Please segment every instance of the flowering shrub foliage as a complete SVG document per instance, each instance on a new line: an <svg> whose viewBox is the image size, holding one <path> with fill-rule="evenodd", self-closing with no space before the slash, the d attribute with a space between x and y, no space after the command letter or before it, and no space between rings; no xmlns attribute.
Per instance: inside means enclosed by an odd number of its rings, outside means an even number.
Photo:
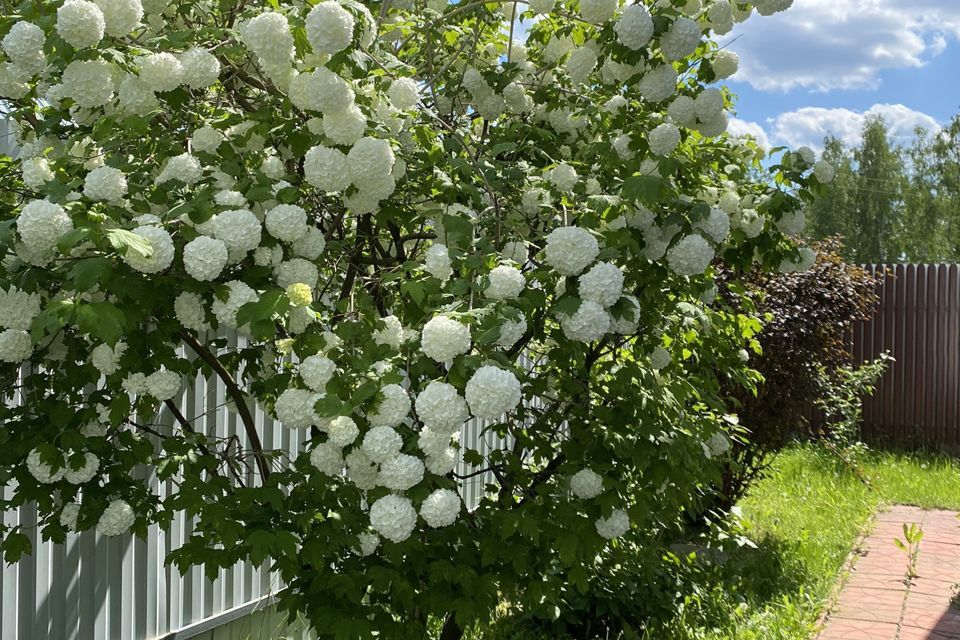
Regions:
<svg viewBox="0 0 960 640"><path fill-rule="evenodd" d="M709 40L752 14L786 10L791 0L643 2L622 7L617 0L490 2L433 0L217 2L210 0L68 0L23 3L1 19L0 99L21 130L19 160L0 163L3 197L0 359L14 397L2 410L0 471L18 485L6 508L36 500L43 534L60 541L70 529L145 533L148 522L167 524L178 509L196 515L196 533L171 560L211 568L270 558L289 585L283 605L306 612L323 636L419 638L429 617L445 619L445 637L489 613L502 596L530 610L552 611L562 584L586 585L589 558L627 534L643 540L679 518L693 496L718 479L726 428L718 372L747 386L755 380L744 357L758 320L713 299L715 257L739 269L806 269L814 255L789 238L797 212L830 175L807 150L781 153L765 178L756 145L725 136L731 97L717 82L737 71L737 58ZM180 400L181 386L199 376L218 376L246 433L241 444L198 434ZM292 461L261 446L253 407L310 436L304 453ZM510 446L483 456L458 433L470 416L489 421L488 433L507 437ZM458 495L460 460L492 479L479 506L468 511ZM177 493L161 502L136 470L145 466L177 482ZM23 532L7 526L2 544L9 560L27 549ZM538 17L520 42L515 19ZM177 420L172 426L154 424L161 405ZM246 336L240 347L228 346L227 330Z"/></svg>

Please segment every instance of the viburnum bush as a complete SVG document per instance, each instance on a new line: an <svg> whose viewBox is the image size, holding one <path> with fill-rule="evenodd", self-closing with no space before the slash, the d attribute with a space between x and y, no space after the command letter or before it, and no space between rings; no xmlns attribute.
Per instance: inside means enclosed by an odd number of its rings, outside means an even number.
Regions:
<svg viewBox="0 0 960 640"><path fill-rule="evenodd" d="M26 0L1 18L0 102L19 130L19 158L0 162L3 261L0 267L0 358L9 393L0 434L0 477L16 485L5 509L36 501L42 535L60 542L69 530L145 534L149 523L169 524L178 510L196 516L195 533L170 560L211 569L270 558L286 582L282 606L306 614L322 636L414 638L439 619L446 639L489 614L503 598L528 611L553 612L565 587L587 585L599 551L625 536L647 545L680 520L685 509L719 480L730 424L720 378L755 384L747 353L759 324L753 314L715 299L714 260L739 270L808 268L814 255L790 237L799 209L831 176L807 149L764 162L757 145L725 136L732 96L718 82L736 72L738 59L709 39L751 15L751 5L723 0L664 0L620 6L618 0L498 2L411 0L246 3L240 0ZM241 443L200 433L182 402L182 388L199 377L220 379L246 435ZM310 437L295 460L263 447L253 417L257 408ZM459 441L461 425L472 417L486 420L485 435L503 436L510 445L481 455L478 442ZM479 505L467 510L457 489L471 473L490 479ZM4 527L3 548L9 561L29 549L18 527ZM161 501L143 469L176 480L174 493ZM789 7L791 0L757 0L755 9L764 16ZM159 425L161 407L176 421Z"/></svg>

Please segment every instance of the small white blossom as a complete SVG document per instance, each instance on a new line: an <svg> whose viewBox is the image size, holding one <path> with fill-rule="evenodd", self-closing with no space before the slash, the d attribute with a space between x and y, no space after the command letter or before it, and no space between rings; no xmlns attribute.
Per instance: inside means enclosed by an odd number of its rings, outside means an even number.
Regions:
<svg viewBox="0 0 960 640"><path fill-rule="evenodd" d="M448 526L454 523L461 510L461 499L457 493L448 489L437 489L426 498L421 505L420 514L428 525L435 528Z"/></svg>
<svg viewBox="0 0 960 640"><path fill-rule="evenodd" d="M630 522L626 513L621 510L614 510L610 516L606 518L602 517L596 520L595 525L597 531L600 536L606 539L611 540L622 536L630 529Z"/></svg>
<svg viewBox="0 0 960 640"><path fill-rule="evenodd" d="M602 477L588 468L586 468L579 471L571 477L570 482L571 490L575 496L581 499L591 499L601 494L603 490Z"/></svg>
<svg viewBox="0 0 960 640"><path fill-rule="evenodd" d="M455 356L466 353L470 350L471 341L470 328L457 321L445 316L434 316L424 327L421 336L421 348L424 354L436 361L443 363L452 361Z"/></svg>
<svg viewBox="0 0 960 640"><path fill-rule="evenodd" d="M370 510L370 524L380 535L389 540L399 543L408 538L416 525L417 513L408 498L392 494L383 497L374 502Z"/></svg>

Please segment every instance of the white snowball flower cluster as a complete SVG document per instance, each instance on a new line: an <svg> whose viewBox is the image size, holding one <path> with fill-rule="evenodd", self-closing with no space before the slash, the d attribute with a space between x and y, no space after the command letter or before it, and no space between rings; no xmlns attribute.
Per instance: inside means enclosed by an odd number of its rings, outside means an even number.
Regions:
<svg viewBox="0 0 960 640"><path fill-rule="evenodd" d="M173 398L179 390L181 385L181 378L179 374L173 371L162 369L147 376L145 382L146 393L161 401L167 400Z"/></svg>
<svg viewBox="0 0 960 640"><path fill-rule="evenodd" d="M603 488L602 477L590 469L586 468L579 471L571 477L570 482L571 490L575 496L581 499L591 499L599 495L603 492Z"/></svg>
<svg viewBox="0 0 960 640"><path fill-rule="evenodd" d="M700 42L702 37L701 27L693 20L685 17L679 17L660 38L660 48L665 58L669 61L676 61L693 54Z"/></svg>
<svg viewBox="0 0 960 640"><path fill-rule="evenodd" d="M62 464L55 473L51 465L43 461L39 449L31 450L26 459L27 468L30 474L40 483L47 484L57 482L63 478L65 474L65 469Z"/></svg>
<svg viewBox="0 0 960 640"><path fill-rule="evenodd" d="M667 156L673 152L681 142L681 134L678 128L674 125L670 123L662 123L651 131L648 136L648 141L652 154L659 156Z"/></svg>
<svg viewBox="0 0 960 640"><path fill-rule="evenodd" d="M306 233L307 223L307 213L302 207L291 204L281 204L266 212L264 223L268 232L274 237L284 242L293 242Z"/></svg>
<svg viewBox="0 0 960 640"><path fill-rule="evenodd" d="M399 455L403 442L401 437L392 427L384 426L378 426L369 430L364 437L362 444L363 451L372 462L381 464L390 460Z"/></svg>
<svg viewBox="0 0 960 640"><path fill-rule="evenodd" d="M225 244L231 257L237 256L241 257L258 246L261 240L262 229L260 222L252 212L246 209L239 209L222 212L213 219L213 236Z"/></svg>
<svg viewBox="0 0 960 640"><path fill-rule="evenodd" d="M667 367L671 363L672 359L670 352L662 346L657 346L653 351L650 356L652 366L655 370L659 371Z"/></svg>
<svg viewBox="0 0 960 640"><path fill-rule="evenodd" d="M237 329L237 312L245 303L254 302L258 299L258 293L242 281L234 280L226 283L229 289L228 300L224 302L217 298L212 302L211 309L220 325Z"/></svg>
<svg viewBox="0 0 960 640"><path fill-rule="evenodd" d="M291 247L295 255L311 260L316 260L323 252L326 246L326 242L322 231L315 227L309 226L304 235L292 243Z"/></svg>
<svg viewBox="0 0 960 640"><path fill-rule="evenodd" d="M580 5L580 15L583 20L590 23L598 25L605 23L612 18L618 6L618 0L581 0Z"/></svg>
<svg viewBox="0 0 960 640"><path fill-rule="evenodd" d="M154 92L164 92L174 90L181 84L183 69L179 60L173 54L165 52L149 54L140 58L138 62L139 79Z"/></svg>
<svg viewBox="0 0 960 640"><path fill-rule="evenodd" d="M390 427L396 427L408 417L411 407L410 397L400 384L387 384L380 391L383 397L377 405L374 411L367 416L373 427L385 426Z"/></svg>
<svg viewBox="0 0 960 640"><path fill-rule="evenodd" d="M91 363L103 376L108 376L116 372L119 366L119 361L126 349L127 345L123 342L119 342L111 348L108 344L102 343L96 346L91 352Z"/></svg>
<svg viewBox="0 0 960 640"><path fill-rule="evenodd" d="M623 272L614 264L607 262L600 262L580 277L578 283L579 296L582 300L594 302L605 308L614 305L620 298L623 290L624 278Z"/></svg>
<svg viewBox="0 0 960 640"><path fill-rule="evenodd" d="M591 47L587 46L582 46L575 49L569 56L565 64L565 68L572 82L578 85L586 82L590 74L596 66L598 61L597 55Z"/></svg>
<svg viewBox="0 0 960 640"><path fill-rule="evenodd" d="M395 491L405 491L417 485L424 479L424 464L419 458L406 454L399 454L381 465L378 476L378 484Z"/></svg>
<svg viewBox="0 0 960 640"><path fill-rule="evenodd" d="M451 277L453 273L451 261L448 248L444 244L434 243L426 251L424 257L424 264L426 271L439 280L445 281Z"/></svg>
<svg viewBox="0 0 960 640"><path fill-rule="evenodd" d="M355 448L347 454L345 458L349 480L359 489L363 491L367 491L374 488L378 485L379 477L379 465L371 460L367 455L362 448Z"/></svg>
<svg viewBox="0 0 960 640"><path fill-rule="evenodd" d="M395 315L389 315L380 319L385 324L384 328L377 330L374 334L374 340L377 344L386 345L398 350L404 341L405 333L402 324Z"/></svg>
<svg viewBox="0 0 960 640"><path fill-rule="evenodd" d="M64 505L59 518L60 524L68 531L76 531L77 527L77 520L79 516L80 504L76 502L71 502Z"/></svg>
<svg viewBox="0 0 960 640"><path fill-rule="evenodd" d="M128 114L146 114L159 107L159 101L156 96L137 76L127 75L119 82L118 93L118 100L121 111Z"/></svg>
<svg viewBox="0 0 960 640"><path fill-rule="evenodd" d="M62 91L64 95L73 99L79 107L94 108L106 105L114 98L114 86L110 66L103 60L92 60L88 61L74 60L67 65L61 76Z"/></svg>
<svg viewBox="0 0 960 640"><path fill-rule="evenodd" d="M722 433L719 432L712 435L705 444L708 452L711 457L718 457L723 455L731 449L731 441Z"/></svg>
<svg viewBox="0 0 960 640"><path fill-rule="evenodd" d="M165 166L155 180L156 184L162 184L173 180L177 180L188 185L194 185L202 179L203 175L203 168L199 161L191 154L185 153L177 156L170 157Z"/></svg>
<svg viewBox="0 0 960 640"><path fill-rule="evenodd" d="M390 494L379 499L370 507L370 519L371 527L388 540L399 543L408 538L414 529L417 518L417 513L408 498Z"/></svg>
<svg viewBox="0 0 960 640"><path fill-rule="evenodd" d="M512 299L518 297L526 284L525 279L521 271L511 266L501 265L490 271L489 278L489 282L484 292L485 296L491 299L500 300Z"/></svg>
<svg viewBox="0 0 960 640"><path fill-rule="evenodd" d="M305 384L311 389L317 392L323 392L336 371L336 365L332 360L320 355L311 355L304 359L298 366L298 373Z"/></svg>
<svg viewBox="0 0 960 640"><path fill-rule="evenodd" d="M343 471L345 464L344 458L342 456L342 447L330 441L315 445L310 454L310 462L312 466L322 473L332 477L339 477Z"/></svg>
<svg viewBox="0 0 960 640"><path fill-rule="evenodd" d="M796 261L785 259L781 262L779 269L782 273L786 273L805 272L810 270L814 265L816 261L816 252L812 249L808 247L800 247L799 252L800 258Z"/></svg>
<svg viewBox="0 0 960 640"><path fill-rule="evenodd" d="M637 88L644 100L654 103L663 101L675 94L678 80L678 74L671 64L663 64L646 72L641 79Z"/></svg>
<svg viewBox="0 0 960 640"><path fill-rule="evenodd" d="M354 143L346 156L346 167L352 182L359 190L357 196L363 204L370 202L375 206L377 202L391 194L395 187L395 181L392 175L392 171L395 161L395 156L389 142L383 139L364 137ZM361 210L369 208L361 206Z"/></svg>
<svg viewBox="0 0 960 640"><path fill-rule="evenodd" d="M714 249L700 234L691 234L683 238L667 252L667 262L672 271L682 276L700 275L705 271L714 257Z"/></svg>
<svg viewBox="0 0 960 640"><path fill-rule="evenodd" d="M706 219L699 222L696 226L697 229L702 231L713 240L717 243L721 243L726 240L729 235L731 224L728 214L723 210L719 208L712 208Z"/></svg>
<svg viewBox="0 0 960 640"><path fill-rule="evenodd" d="M307 260L300 258L294 258L290 260L282 262L275 270L275 278L279 287L286 288L294 284L302 283L307 285L311 289L315 287L319 276L319 272L317 266L313 263Z"/></svg>
<svg viewBox="0 0 960 640"><path fill-rule="evenodd" d="M175 248L172 238L168 232L155 226L142 226L134 229L133 233L147 240L152 249L150 255L146 256L136 251L132 247L128 248L123 257L124 261L134 269L143 273L157 273L166 269L173 263Z"/></svg>
<svg viewBox="0 0 960 640"><path fill-rule="evenodd" d="M33 319L40 313L41 299L37 293L29 293L22 291L15 286L11 284L7 290L0 289L0 327L18 330L28 330L31 326Z"/></svg>
<svg viewBox="0 0 960 640"><path fill-rule="evenodd" d="M522 338L528 327L524 317L517 320L505 320L501 326L500 335L497 341L498 345L507 349L511 348Z"/></svg>
<svg viewBox="0 0 960 640"><path fill-rule="evenodd" d="M83 462L79 468L73 468L71 461L68 458L63 469L64 477L70 484L79 485L88 482L94 477L99 469L100 461L96 455L90 452L85 452Z"/></svg>
<svg viewBox="0 0 960 640"><path fill-rule="evenodd" d="M359 429L354 420L348 416L338 416L328 422L325 428L331 442L340 447L345 447L353 443L359 435Z"/></svg>
<svg viewBox="0 0 960 640"><path fill-rule="evenodd" d="M46 64L43 48L45 41L45 34L39 26L25 21L17 21L0 42L4 51L16 67L25 74L32 76L42 72Z"/></svg>
<svg viewBox="0 0 960 640"><path fill-rule="evenodd" d="M188 274L195 279L201 281L209 281L218 277L226 264L228 259L228 250L226 244L221 240L201 235L185 245L183 256L184 266Z"/></svg>
<svg viewBox="0 0 960 640"><path fill-rule="evenodd" d="M220 72L220 63L217 57L205 49L198 47L194 47L182 53L177 57L181 67L181 80L184 85L193 89L203 89L209 87L217 82Z"/></svg>
<svg viewBox="0 0 960 640"><path fill-rule="evenodd" d="M46 158L40 157L24 159L21 164L21 173L24 183L30 188L36 190L42 188L45 183L52 181L55 177Z"/></svg>
<svg viewBox="0 0 960 640"><path fill-rule="evenodd" d="M198 152L215 153L224 140L224 135L218 130L208 125L206 125L194 131L191 137L191 145L193 150Z"/></svg>
<svg viewBox="0 0 960 640"><path fill-rule="evenodd" d="M288 388L279 395L274 406L277 418L286 428L297 429L312 426L318 419L314 407L320 396L311 391L293 388Z"/></svg>
<svg viewBox="0 0 960 640"><path fill-rule="evenodd" d="M95 0L103 15L106 34L115 37L122 37L137 28L143 16L143 8L140 0Z"/></svg>
<svg viewBox="0 0 960 640"><path fill-rule="evenodd" d="M472 414L478 418L486 420L498 420L502 415L511 411L519 404L522 397L522 390L520 382L513 373L492 365L486 365L479 368L468 381L465 390L465 397Z"/></svg>
<svg viewBox="0 0 960 640"><path fill-rule="evenodd" d="M387 92L389 98L394 107L400 110L407 110L417 105L420 98L419 89L414 79L406 77L402 77L392 81Z"/></svg>
<svg viewBox="0 0 960 640"><path fill-rule="evenodd" d="M432 381L416 396L415 407L418 417L425 427L433 431L443 434L451 435L459 430L462 425L470 416L466 402L452 385L438 381Z"/></svg>
<svg viewBox="0 0 960 640"><path fill-rule="evenodd" d="M643 4L631 4L624 8L614 27L615 32L620 42L630 49L639 50L645 47L650 41L654 33L654 25L652 17L648 9Z"/></svg>
<svg viewBox="0 0 960 640"><path fill-rule="evenodd" d="M723 80L731 77L738 71L739 65L739 56L734 52L727 49L722 49L717 52L712 61L712 67L717 80Z"/></svg>
<svg viewBox="0 0 960 640"><path fill-rule="evenodd" d="M611 540L622 536L630 529L630 522L627 514L621 510L614 510L610 516L606 518L602 517L596 520L595 525L598 534L605 539Z"/></svg>
<svg viewBox="0 0 960 640"><path fill-rule="evenodd" d="M567 276L577 275L594 261L599 253L599 245L595 237L588 231L580 227L574 227L569 226L555 229L547 236L545 251L545 262L562 275Z"/></svg>
<svg viewBox="0 0 960 640"><path fill-rule="evenodd" d="M424 354L438 362L445 363L452 361L455 356L466 353L470 350L471 338L469 327L457 321L446 316L436 316L425 324L421 336L421 348Z"/></svg>
<svg viewBox="0 0 960 640"><path fill-rule="evenodd" d="M306 20L306 26L307 38L315 53L333 55L348 47L352 41L355 22L353 15L336 2L332 0L326 0L315 5L308 14Z"/></svg>
<svg viewBox="0 0 960 640"><path fill-rule="evenodd" d="M33 200L23 207L19 216L16 221L17 230L22 241L31 251L42 254L50 252L57 244L63 235L73 229L73 222L62 207L47 200Z"/></svg>
<svg viewBox="0 0 960 640"><path fill-rule="evenodd" d="M22 330L8 329L0 333L0 361L11 363L17 363L27 360L32 355L33 349L32 341L29 332Z"/></svg>
<svg viewBox="0 0 960 640"><path fill-rule="evenodd" d="M114 536L122 534L128 531L135 521L136 517L130 505L126 502L120 499L112 500L100 517L96 526L97 532L105 536Z"/></svg>
<svg viewBox="0 0 960 640"><path fill-rule="evenodd" d="M610 330L611 318L609 314L600 304L589 300L583 300L577 310L572 315L560 314L559 319L564 334L568 339L586 343L593 342L601 338Z"/></svg>
<svg viewBox="0 0 960 640"><path fill-rule="evenodd" d="M372 555L375 552L379 545L380 539L377 534L370 532L363 532L358 535L361 555L365 557Z"/></svg>
<svg viewBox="0 0 960 640"><path fill-rule="evenodd" d="M303 165L304 175L308 183L321 190L331 192L338 192L347 189L351 183L350 174L345 170L346 156L340 150L323 146L314 146L306 153Z"/></svg>
<svg viewBox="0 0 960 640"><path fill-rule="evenodd" d="M86 198L96 201L118 202L126 195L128 188L126 177L119 169L107 166L101 166L90 172L84 179L83 193Z"/></svg>
<svg viewBox="0 0 960 640"><path fill-rule="evenodd" d="M177 319L184 328L199 332L204 331L209 328L206 319L205 310L202 298L198 294L190 292L181 292L174 301L174 308Z"/></svg>
<svg viewBox="0 0 960 640"><path fill-rule="evenodd" d="M282 14L268 10L241 24L239 28L243 42L256 56L261 67L273 81L282 84L292 71L291 63L294 55L294 40L286 17Z"/></svg>
<svg viewBox="0 0 960 640"><path fill-rule="evenodd" d="M105 20L101 9L94 3L87 0L67 0L57 11L56 31L68 44L77 49L81 49L97 45L103 37L105 30Z"/></svg>
<svg viewBox="0 0 960 640"><path fill-rule="evenodd" d="M448 526L454 523L461 510L461 499L457 493L448 489L437 489L426 498L421 505L420 514L428 525L435 528Z"/></svg>
<svg viewBox="0 0 960 640"><path fill-rule="evenodd" d="M806 217L802 209L799 208L791 211L784 212L776 224L779 230L786 235L791 236L800 234L803 230L806 223Z"/></svg>
<svg viewBox="0 0 960 640"><path fill-rule="evenodd" d="M819 160L814 166L814 174L818 181L824 184L829 184L834 180L836 173L836 169L830 162L823 160Z"/></svg>
<svg viewBox="0 0 960 640"><path fill-rule="evenodd" d="M549 171L548 178L549 182L555 186L558 190L566 192L572 191L576 185L579 178L575 169L570 165L565 162L562 162Z"/></svg>
<svg viewBox="0 0 960 640"><path fill-rule="evenodd" d="M355 94L349 83L341 77L326 67L320 67L311 72L297 75L292 78L288 92L292 103L300 109L311 111L319 111L325 114L334 114L341 113L354 106Z"/></svg>

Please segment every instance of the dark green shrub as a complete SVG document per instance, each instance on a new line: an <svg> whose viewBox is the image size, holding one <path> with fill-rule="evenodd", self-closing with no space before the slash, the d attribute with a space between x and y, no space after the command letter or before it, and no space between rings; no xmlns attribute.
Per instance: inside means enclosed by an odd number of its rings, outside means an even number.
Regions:
<svg viewBox="0 0 960 640"><path fill-rule="evenodd" d="M767 320L758 337L763 353L751 356L751 365L762 374L764 381L753 393L731 385L729 396L734 398L741 425L747 430L747 437L733 445L724 480L721 507L734 505L769 464L771 455L796 438L810 433L809 417L823 392L823 379L834 379L843 368L851 363L850 332L856 322L870 319L877 301L878 280L861 268L844 262L841 256L842 243L834 238L818 243L818 259L810 272L758 274L746 280L747 294ZM727 289L724 296L732 304L737 304L740 297ZM738 276L736 286L743 286L744 280Z"/></svg>

